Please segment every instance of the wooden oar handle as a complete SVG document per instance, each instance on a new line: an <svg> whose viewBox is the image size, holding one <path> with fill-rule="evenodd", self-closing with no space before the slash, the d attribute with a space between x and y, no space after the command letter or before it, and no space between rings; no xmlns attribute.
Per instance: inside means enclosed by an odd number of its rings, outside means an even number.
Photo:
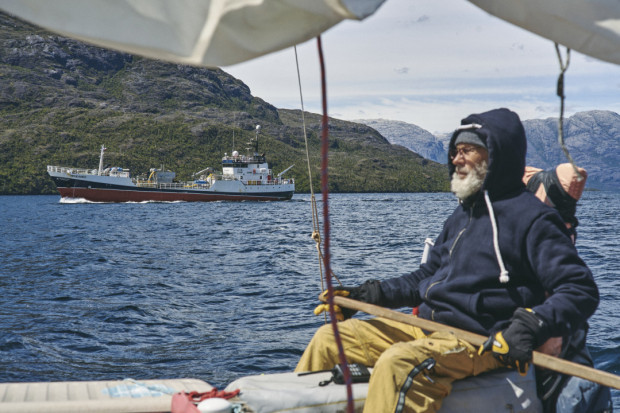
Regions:
<svg viewBox="0 0 620 413"><path fill-rule="evenodd" d="M454 334L457 338L468 342L475 346L481 346L488 338L468 331L435 322L375 305L354 300L340 296L334 296L334 304L347 308L365 312L372 315L389 319L418 327L424 330L436 332L449 332ZM533 353L532 364L537 366L564 374L579 377L611 388L620 389L620 376L590 367L565 360L557 357L534 351ZM326 299L319 296L320 301L326 302Z"/></svg>

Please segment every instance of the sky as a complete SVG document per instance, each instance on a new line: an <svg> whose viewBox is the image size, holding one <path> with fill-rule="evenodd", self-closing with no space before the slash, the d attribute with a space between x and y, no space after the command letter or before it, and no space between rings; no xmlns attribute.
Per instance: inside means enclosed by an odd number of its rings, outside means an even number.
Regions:
<svg viewBox="0 0 620 413"><path fill-rule="evenodd" d="M505 106L518 113L522 120L559 117L560 101L556 94L556 84L560 66L553 42L492 16L465 0L387 0L374 14L362 21L344 21L321 35L326 68L329 117L346 120L369 119L385 119L402 121L416 125L434 133L451 132L467 115ZM565 116L588 110L608 110L620 113L620 66L604 62L571 50L569 67L565 75ZM301 105L294 47L247 62L222 68L248 85L254 95L279 108L300 109ZM320 81L317 43L315 39L296 46L305 111L321 113Z"/></svg>

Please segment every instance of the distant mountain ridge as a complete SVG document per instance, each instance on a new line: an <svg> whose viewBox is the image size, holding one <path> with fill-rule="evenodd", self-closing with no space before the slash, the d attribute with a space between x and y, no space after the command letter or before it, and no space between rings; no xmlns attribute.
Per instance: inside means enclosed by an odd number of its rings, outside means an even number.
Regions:
<svg viewBox="0 0 620 413"><path fill-rule="evenodd" d="M620 190L620 115L611 111L596 110L576 113L566 119L564 124L565 144L576 163L588 171L588 187L609 190ZM437 136L415 125L404 122L381 119L366 119L356 121L374 128L392 143L400 145L428 159L441 163L447 163L447 147L451 134ZM553 118L525 120L523 122L528 142L527 164L538 168L547 169L567 160L558 142L558 118Z"/></svg>

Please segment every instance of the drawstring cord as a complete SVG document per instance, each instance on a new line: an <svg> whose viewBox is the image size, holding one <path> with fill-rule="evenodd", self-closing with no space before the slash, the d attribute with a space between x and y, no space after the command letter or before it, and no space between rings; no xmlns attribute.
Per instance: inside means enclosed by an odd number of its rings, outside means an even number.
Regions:
<svg viewBox="0 0 620 413"><path fill-rule="evenodd" d="M499 281L502 283L507 283L510 279L509 274L505 267L501 254L499 247L498 232L496 220L490 198L489 199L488 191L484 189L484 198L486 203L490 218L493 232L493 241L496 257L498 263L500 268L500 272Z"/></svg>

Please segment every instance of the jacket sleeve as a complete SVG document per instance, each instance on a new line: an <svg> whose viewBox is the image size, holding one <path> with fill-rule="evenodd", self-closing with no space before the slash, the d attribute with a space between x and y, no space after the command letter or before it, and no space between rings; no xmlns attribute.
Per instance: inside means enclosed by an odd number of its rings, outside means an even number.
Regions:
<svg viewBox="0 0 620 413"><path fill-rule="evenodd" d="M554 213L545 213L534 222L527 234L526 246L529 261L534 272L545 289L549 296L541 305L535 306L534 311L548 324L550 337L571 334L595 312L599 302L599 294L592 273L580 257L565 230L565 226L558 215Z"/></svg>
<svg viewBox="0 0 620 413"><path fill-rule="evenodd" d="M421 300L419 292L419 283L424 279L432 276L439 267L441 260L440 254L441 246L445 238L445 229L438 237L430 251L428 259L425 264L420 265L419 269L410 273L390 279L381 281L381 288L385 302L387 307L393 308L397 308L409 306L414 307L420 304Z"/></svg>

